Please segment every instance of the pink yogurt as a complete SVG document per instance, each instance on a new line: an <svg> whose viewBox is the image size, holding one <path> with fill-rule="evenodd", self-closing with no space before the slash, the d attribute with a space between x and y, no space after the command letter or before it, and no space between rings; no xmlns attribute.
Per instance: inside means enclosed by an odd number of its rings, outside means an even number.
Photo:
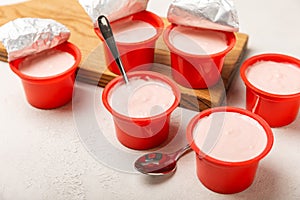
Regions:
<svg viewBox="0 0 300 200"><path fill-rule="evenodd" d="M34 77L48 77L60 74L66 71L72 67L74 65L75 61L74 57L70 54L70 53L58 50L52 49L53 50L48 50L26 58L20 65L19 68L20 72L26 75Z"/></svg>
<svg viewBox="0 0 300 200"><path fill-rule="evenodd" d="M121 114L131 117L138 118L142 118L154 116L162 113L169 109L173 104L175 100L175 96L170 86L160 81L151 79L146 79L132 78L129 82L129 84L123 84L116 86L111 94L110 99L110 103L113 109Z"/></svg>
<svg viewBox="0 0 300 200"><path fill-rule="evenodd" d="M123 21L114 23L112 24L112 28L114 32L115 39L117 42L126 43L135 43L145 41L153 37L157 34L157 30L149 23L143 21L137 20L128 20L124 22L124 19Z"/></svg>
<svg viewBox="0 0 300 200"><path fill-rule="evenodd" d="M187 53L195 55L202 55L213 54L218 53L223 51L228 47L227 42L226 35L221 32L217 32L213 31L194 28L189 28L178 26L174 28L173 28L171 32L170 33L170 40L171 44L179 50L184 52Z"/></svg>
<svg viewBox="0 0 300 200"><path fill-rule="evenodd" d="M288 63L282 63L271 61L258 61L246 70L246 76L248 80L252 85L261 90L273 94L286 95L295 94L300 92L300 68L294 64Z"/></svg>
<svg viewBox="0 0 300 200"><path fill-rule="evenodd" d="M240 162L244 161L249 160L256 157L261 154L264 150L267 144L267 137L263 128L257 121L250 117L238 113L230 112L216 112L204 117L199 121L194 130L194 137L195 143L200 149L205 150L200 147L205 146L205 142L210 142L208 143L213 144L210 149L206 149L206 154L214 158L222 161L231 162ZM211 133L218 133L218 137L213 137L209 135ZM216 141L208 141L212 139Z"/></svg>

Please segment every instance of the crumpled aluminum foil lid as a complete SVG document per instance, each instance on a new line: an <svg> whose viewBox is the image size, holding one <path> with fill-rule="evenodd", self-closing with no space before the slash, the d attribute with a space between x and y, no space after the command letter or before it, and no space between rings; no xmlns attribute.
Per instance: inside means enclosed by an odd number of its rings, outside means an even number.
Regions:
<svg viewBox="0 0 300 200"><path fill-rule="evenodd" d="M239 24L237 12L234 5L233 1L229 0L174 0L171 4L168 11L168 18L169 22L180 25L191 26L195 27L226 31L231 32L237 32L239 29Z"/></svg>
<svg viewBox="0 0 300 200"><path fill-rule="evenodd" d="M90 17L94 25L94 27L98 27L98 25L97 20L100 15L105 15L111 22L119 19L133 14L141 11L146 10L147 6L149 0L79 0L79 2L86 12Z"/></svg>
<svg viewBox="0 0 300 200"><path fill-rule="evenodd" d="M8 61L10 61L33 54L40 52L44 50L52 48L68 40L70 36L70 32L67 27L51 19L29 18L19 18L14 20L7 23L0 27L0 39L2 43L6 49L8 54Z"/></svg>

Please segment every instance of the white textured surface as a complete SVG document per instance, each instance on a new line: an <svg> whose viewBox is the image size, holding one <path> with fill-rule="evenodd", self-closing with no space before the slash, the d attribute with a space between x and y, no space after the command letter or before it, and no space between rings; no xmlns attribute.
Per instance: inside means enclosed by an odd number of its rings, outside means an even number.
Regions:
<svg viewBox="0 0 300 200"><path fill-rule="evenodd" d="M46 111L33 108L26 102L20 81L10 69L6 63L0 63L0 185L0 200L24 200L47 199L51 200L104 199L232 199L300 199L300 144L300 120L299 115L294 123L286 127L274 129L275 143L271 152L260 164L255 181L252 186L245 191L235 195L220 195L206 189L198 180L195 173L195 162L193 154L189 154L179 160L177 172L171 177L148 177L141 175L125 173L113 170L96 161L86 150L81 143L76 131L76 125L73 119L72 108L71 104L55 110ZM240 17L241 31L250 34L249 51L248 56L265 52L273 52L282 53L300 57L300 42L298 38L300 34L299 17L300 0L288 0L284 1L276 0L254 0L250 1L236 0L237 9ZM238 75L228 96L228 104L233 106L244 107L245 95L245 89ZM165 17L169 0L150 0L149 9ZM109 127L113 126L110 121L105 121ZM4 2L13 2L1 0L0 5Z"/></svg>

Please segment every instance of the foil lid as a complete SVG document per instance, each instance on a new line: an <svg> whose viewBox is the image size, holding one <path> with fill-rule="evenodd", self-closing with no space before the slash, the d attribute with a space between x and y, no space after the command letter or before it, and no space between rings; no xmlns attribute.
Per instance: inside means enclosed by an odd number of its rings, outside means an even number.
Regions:
<svg viewBox="0 0 300 200"><path fill-rule="evenodd" d="M6 49L8 54L8 61L10 61L33 54L40 52L44 50L52 48L68 40L70 36L70 32L67 27L51 19L27 18L19 18L14 20L7 23L0 27L0 39L2 43Z"/></svg>
<svg viewBox="0 0 300 200"><path fill-rule="evenodd" d="M226 31L231 32L237 32L239 29L239 24L238 19L237 12L232 1L230 0L174 0L171 4L168 11L168 18L169 22L180 25L191 26L195 27Z"/></svg>
<svg viewBox="0 0 300 200"><path fill-rule="evenodd" d="M105 15L111 22L119 19L133 14L141 11L146 10L147 6L149 0L79 0L79 2L91 19L93 21L94 27L98 27L98 25L97 20L100 15Z"/></svg>

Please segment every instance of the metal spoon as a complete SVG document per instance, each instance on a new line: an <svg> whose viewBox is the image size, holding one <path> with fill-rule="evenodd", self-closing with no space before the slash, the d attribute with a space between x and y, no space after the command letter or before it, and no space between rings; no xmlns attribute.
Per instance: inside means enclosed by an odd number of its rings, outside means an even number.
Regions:
<svg viewBox="0 0 300 200"><path fill-rule="evenodd" d="M119 52L116 45L112 30L109 22L107 18L103 15L102 15L98 17L98 25L103 36L106 42L106 43L110 50L118 66L121 73L126 84L128 83L128 78L124 69L122 62L120 58Z"/></svg>
<svg viewBox="0 0 300 200"><path fill-rule="evenodd" d="M175 171L176 169L176 163L179 158L187 152L191 150L190 145L186 145L186 146L180 149L175 152L168 154L156 152L152 153L149 153L142 156L135 161L134 166L136 170L144 174L151 175L165 175Z"/></svg>

